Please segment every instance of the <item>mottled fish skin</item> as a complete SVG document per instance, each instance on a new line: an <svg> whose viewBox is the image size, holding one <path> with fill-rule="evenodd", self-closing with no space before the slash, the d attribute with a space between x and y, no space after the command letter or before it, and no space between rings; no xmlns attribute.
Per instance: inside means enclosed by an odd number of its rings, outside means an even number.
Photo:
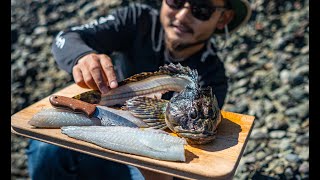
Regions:
<svg viewBox="0 0 320 180"><path fill-rule="evenodd" d="M50 108L43 108L32 117L28 122L28 124L34 126L34 127L45 128L59 128L63 126L84 126L101 125L101 124L100 120L95 119L91 119L86 116L83 114L71 112L67 110L62 109Z"/></svg>
<svg viewBox="0 0 320 180"><path fill-rule="evenodd" d="M116 151L132 154L148 157L160 160L173 161L185 161L184 145L187 145L185 139L170 135L170 134L160 130L150 129L134 128L118 126L84 126L80 127L74 126L67 126L61 128L61 132L73 138L95 144L104 148L110 149Z"/></svg>
<svg viewBox="0 0 320 180"><path fill-rule="evenodd" d="M170 130L176 133L181 137L185 137L189 144L206 144L211 142L215 139L218 127L222 119L221 111L220 110L215 96L212 92L212 87L202 88L198 88L186 87L186 89L172 97L170 101L166 107L166 115L165 119L166 123Z"/></svg>
<svg viewBox="0 0 320 180"><path fill-rule="evenodd" d="M143 72L130 77L120 82L118 87L114 89L110 89L107 94L101 94L98 90L93 90L89 91L73 96L73 98L84 101L89 103L102 105L105 106L124 105L125 101L131 98L138 96L149 96L154 94L159 93L163 94L169 91L173 91L178 92L182 91L186 86L192 84L197 81L198 76L197 71L192 70L188 67L184 67L180 64L175 65L171 63L171 64L159 67L159 71L151 72Z"/></svg>

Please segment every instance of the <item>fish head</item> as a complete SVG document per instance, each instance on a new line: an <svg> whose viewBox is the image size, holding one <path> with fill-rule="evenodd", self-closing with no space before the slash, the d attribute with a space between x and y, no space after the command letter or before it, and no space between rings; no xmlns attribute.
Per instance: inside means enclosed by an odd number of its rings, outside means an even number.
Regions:
<svg viewBox="0 0 320 180"><path fill-rule="evenodd" d="M189 144L205 144L210 142L214 140L216 135L217 129L222 119L220 110L215 95L213 95L211 87L203 88L195 88L187 86L184 90L172 97L166 108L165 117L166 123L169 129L175 133L179 136L185 138Z"/></svg>

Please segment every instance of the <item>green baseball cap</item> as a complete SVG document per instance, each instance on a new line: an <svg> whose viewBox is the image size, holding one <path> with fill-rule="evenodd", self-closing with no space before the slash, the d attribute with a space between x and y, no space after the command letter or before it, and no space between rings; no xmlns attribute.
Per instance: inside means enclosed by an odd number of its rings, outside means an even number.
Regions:
<svg viewBox="0 0 320 180"><path fill-rule="evenodd" d="M227 0L231 7L230 7L235 13L234 17L227 26L228 26L228 29L229 33L235 32L237 30L243 25L246 24L250 17L252 11L249 2L246 0ZM214 33L215 34L224 34L224 29L216 29Z"/></svg>

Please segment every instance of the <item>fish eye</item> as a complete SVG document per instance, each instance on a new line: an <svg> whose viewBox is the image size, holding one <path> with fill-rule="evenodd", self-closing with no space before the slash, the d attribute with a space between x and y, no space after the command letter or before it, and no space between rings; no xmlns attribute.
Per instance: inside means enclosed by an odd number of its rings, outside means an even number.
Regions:
<svg viewBox="0 0 320 180"><path fill-rule="evenodd" d="M189 114L189 118L194 119L198 118L197 117L197 112L195 108L192 108L189 112L188 116Z"/></svg>

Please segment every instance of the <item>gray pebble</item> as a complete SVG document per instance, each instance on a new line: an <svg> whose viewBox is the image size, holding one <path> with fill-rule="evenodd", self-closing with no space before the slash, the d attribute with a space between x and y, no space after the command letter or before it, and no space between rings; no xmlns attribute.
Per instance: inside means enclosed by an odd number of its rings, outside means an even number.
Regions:
<svg viewBox="0 0 320 180"><path fill-rule="evenodd" d="M298 143L296 144L303 145L309 145L309 136L303 135L302 136L298 136L296 142Z"/></svg>
<svg viewBox="0 0 320 180"><path fill-rule="evenodd" d="M299 166L299 172L303 174L309 173L309 162L305 161Z"/></svg>
<svg viewBox="0 0 320 180"><path fill-rule="evenodd" d="M279 149L280 148L284 150L287 149L292 148L292 143L290 139L286 138L285 138L283 139L282 139L279 145Z"/></svg>
<svg viewBox="0 0 320 180"><path fill-rule="evenodd" d="M270 134L270 138L280 139L284 137L285 137L286 133L286 131L280 130L274 130L276 131L271 131Z"/></svg>
<svg viewBox="0 0 320 180"><path fill-rule="evenodd" d="M289 161L290 162L298 162L300 159L298 155L294 154L287 154L285 157L285 159Z"/></svg>
<svg viewBox="0 0 320 180"><path fill-rule="evenodd" d="M267 155L265 152L261 151L260 151L255 155L257 156L255 156L257 160L260 160L266 157Z"/></svg>
<svg viewBox="0 0 320 180"><path fill-rule="evenodd" d="M291 179L295 176L294 175L292 168L288 167L289 168L286 168L284 173L286 177L286 179Z"/></svg>
<svg viewBox="0 0 320 180"><path fill-rule="evenodd" d="M253 139L257 140L258 139L263 139L268 138L268 133L266 129L254 129L251 134L250 138Z"/></svg>

